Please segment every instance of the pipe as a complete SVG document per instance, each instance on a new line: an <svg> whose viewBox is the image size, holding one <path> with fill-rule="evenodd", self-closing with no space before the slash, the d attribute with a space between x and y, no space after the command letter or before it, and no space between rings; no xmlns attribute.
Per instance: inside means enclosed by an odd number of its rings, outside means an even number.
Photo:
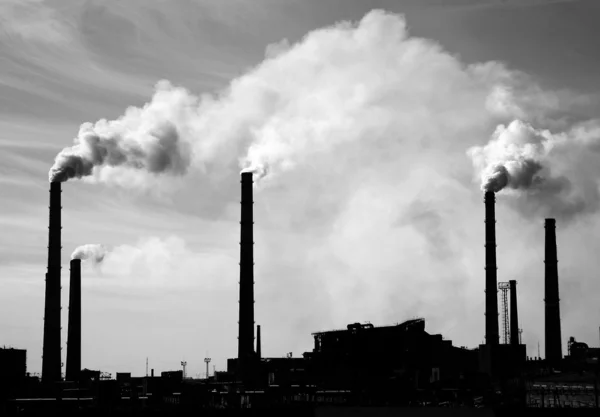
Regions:
<svg viewBox="0 0 600 417"><path fill-rule="evenodd" d="M556 223L555 219L545 219L545 325L545 350L546 360L553 362L558 361L562 359L562 351L560 313L559 284L558 280L556 232L555 231Z"/></svg>
<svg viewBox="0 0 600 417"><path fill-rule="evenodd" d="M257 337L256 346L256 355L258 359L261 359L261 326L259 325L257 325Z"/></svg>
<svg viewBox="0 0 600 417"><path fill-rule="evenodd" d="M491 191L487 191L484 196L485 210L485 246L486 264L485 268L486 272L486 309L485 313L486 337L486 344L491 345L499 345L499 339L498 312L497 287L497 269L496 256L495 203L495 194Z"/></svg>
<svg viewBox="0 0 600 417"><path fill-rule="evenodd" d="M254 357L254 305L253 244L253 180L251 172L245 172L241 174L241 211L240 234L240 283L239 318L238 355L238 359L242 362Z"/></svg>
<svg viewBox="0 0 600 417"><path fill-rule="evenodd" d="M73 259L70 263L70 283L68 329L67 356L66 367L66 381L78 381L81 368L81 259Z"/></svg>
<svg viewBox="0 0 600 417"><path fill-rule="evenodd" d="M51 182L50 186L48 262L46 277L44 327L42 366L42 383L50 383L62 380L61 369L62 362L61 357L61 248L61 182Z"/></svg>
<svg viewBox="0 0 600 417"><path fill-rule="evenodd" d="M510 290L510 343L513 345L520 345L519 338L518 310L517 305L517 292L516 288L517 280L509 280Z"/></svg>

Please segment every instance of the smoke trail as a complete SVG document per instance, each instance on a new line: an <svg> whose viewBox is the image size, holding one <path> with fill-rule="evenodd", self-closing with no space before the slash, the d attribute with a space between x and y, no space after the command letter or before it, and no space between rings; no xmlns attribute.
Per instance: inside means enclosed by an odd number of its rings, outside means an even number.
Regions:
<svg viewBox="0 0 600 417"><path fill-rule="evenodd" d="M105 246L98 244L86 244L76 248L72 254L71 259L91 260L95 264L101 263L108 252L107 248Z"/></svg>
<svg viewBox="0 0 600 417"><path fill-rule="evenodd" d="M316 156L339 150L340 146L355 143L384 150L384 143L398 145L392 152L407 152L409 147L436 140L436 149L450 149L463 144L436 139L460 136L465 142L474 140L492 120L533 117L545 108L543 104L559 98L533 84L523 83L526 77L495 62L464 65L433 41L409 36L403 16L373 10L356 23L344 22L311 32L296 44L283 43L267 49L266 60L231 82L220 94L196 96L165 81L158 82L153 99L141 108L131 107L117 120L83 124L73 146L60 151L49 174L50 182L87 177L94 181L125 183L130 181L123 171L180 176L197 169L207 176L214 170L230 170L235 163L256 173L256 180L288 170L304 163L311 164ZM571 181L550 171L546 162L551 134L517 121L497 130L489 146L471 153L485 178L483 187L497 191L507 188L564 193ZM364 165L364 157L357 151L357 162Z"/></svg>
<svg viewBox="0 0 600 417"><path fill-rule="evenodd" d="M198 97L165 81L159 82L152 100L141 108L131 107L117 120L83 124L73 145L59 153L49 174L50 181L65 181L69 179L87 177L92 181L117 182L123 170L157 174L182 175L198 167L206 175L213 169L229 169L237 160L241 168L268 167L269 175L288 170L311 159L313 155L333 150L340 144L362 140L375 140L439 134L436 129L447 129L457 116L454 111L438 112L435 127L425 121L432 111L426 109L427 103L435 102L437 107L445 108L451 100L455 109L475 113L475 106L489 106L494 113L494 97L486 101L490 93L513 78L514 73L498 63L477 64L465 67L433 41L409 37L402 16L374 10L357 23L345 22L311 32L298 43L291 45L284 42L277 47L267 48L266 60L231 82L227 89L214 96L205 94ZM434 87L437 77L450 77L445 89ZM427 84L416 84L411 81L417 73ZM261 179L268 171L260 168L257 173Z"/></svg>
<svg viewBox="0 0 600 417"><path fill-rule="evenodd" d="M498 192L504 189L521 191L523 199L517 205L526 212L532 213L540 210L564 218L570 218L579 213L597 210L600 203L598 188L600 181L600 167L593 161L600 149L600 127L593 123L579 125L566 132L552 133L548 130L535 129L532 125L516 119L507 126L501 125L497 127L490 140L485 146L473 146L467 152L480 176L482 190Z"/></svg>
<svg viewBox="0 0 600 417"><path fill-rule="evenodd" d="M118 167L144 171L155 174L167 173L181 175L186 173L190 165L190 145L189 138L181 138L186 130L186 122L194 119L190 114L182 115L184 111L194 111L197 105L197 98L190 96L184 89L174 88L167 82L159 82L152 102L139 109L131 106L120 119L112 121L102 120L95 123L85 123L81 126L74 146L64 149L57 156L49 174L49 182L66 181L73 178L79 178L92 175L95 168Z"/></svg>

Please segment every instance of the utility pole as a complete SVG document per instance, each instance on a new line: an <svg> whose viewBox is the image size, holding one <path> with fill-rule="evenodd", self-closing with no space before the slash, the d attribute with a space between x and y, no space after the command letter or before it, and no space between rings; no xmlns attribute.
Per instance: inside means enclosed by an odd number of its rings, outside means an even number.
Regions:
<svg viewBox="0 0 600 417"><path fill-rule="evenodd" d="M186 377L186 371L187 361L183 361L182 360L181 365L183 368L183 379L187 378Z"/></svg>
<svg viewBox="0 0 600 417"><path fill-rule="evenodd" d="M206 379L210 378L209 377L209 363L211 362L211 358L207 357L203 359L206 364Z"/></svg>

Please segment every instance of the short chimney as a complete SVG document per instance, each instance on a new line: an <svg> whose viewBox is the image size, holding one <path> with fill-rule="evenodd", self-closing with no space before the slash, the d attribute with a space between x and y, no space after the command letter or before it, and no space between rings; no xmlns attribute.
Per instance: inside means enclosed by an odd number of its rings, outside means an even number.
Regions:
<svg viewBox="0 0 600 417"><path fill-rule="evenodd" d="M259 325L257 325L257 329L256 354L259 359L261 358L261 326Z"/></svg>
<svg viewBox="0 0 600 417"><path fill-rule="evenodd" d="M517 297L517 290L516 286L517 282L516 280L509 280L510 290L510 343L513 345L519 345L519 329L518 320Z"/></svg>
<svg viewBox="0 0 600 417"><path fill-rule="evenodd" d="M70 263L70 286L69 301L67 354L66 371L66 380L71 381L78 381L81 368L81 259L73 259Z"/></svg>

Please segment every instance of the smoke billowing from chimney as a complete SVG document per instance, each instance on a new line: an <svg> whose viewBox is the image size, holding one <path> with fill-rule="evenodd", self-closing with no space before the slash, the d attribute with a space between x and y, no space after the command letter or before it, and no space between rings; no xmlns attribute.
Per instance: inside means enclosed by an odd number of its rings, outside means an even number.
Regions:
<svg viewBox="0 0 600 417"><path fill-rule="evenodd" d="M86 244L76 248L72 254L71 259L89 260L96 264L101 263L108 252L107 248L100 244Z"/></svg>
<svg viewBox="0 0 600 417"><path fill-rule="evenodd" d="M152 174L169 173L175 175L185 174L190 166L190 147L189 138L184 138L186 127L180 113L195 106L197 99L189 96L185 90L172 88L168 82L159 82L153 101L140 108L130 107L121 118L112 121L102 120L95 123L84 123L81 127L72 147L63 149L57 156L49 174L49 180L63 182L73 178L79 178L92 175L95 169L100 170L109 167L118 167L145 171Z"/></svg>
<svg viewBox="0 0 600 417"><path fill-rule="evenodd" d="M215 169L228 169L237 161L241 169L251 167L258 174L276 174L312 160L313 155L336 150L339 145L361 141L410 141L417 137L438 137L456 132L457 114L468 114L470 119L486 119L499 113L508 117L519 100L518 94L497 94L518 76L495 61L465 66L433 41L409 36L403 16L373 9L358 22L342 22L309 33L297 44L282 43L268 48L264 61L232 81L227 88L215 95L205 94L197 96L166 81L159 82L152 100L140 108L130 107L120 118L82 124L74 144L59 153L50 172L50 180L65 181L74 178L88 178L92 181L126 183L119 173L130 171L147 174L183 175L196 170L207 176ZM528 102L538 103L538 93L527 85L519 90ZM442 88L437 82L442 78L451 81ZM416 72L421 79L414 83ZM430 126L434 117L437 125Z"/></svg>
<svg viewBox="0 0 600 417"><path fill-rule="evenodd" d="M240 175L247 172L251 172L253 175L253 181L258 181L267 175L269 171L268 165L266 164L256 164L251 166L250 166L240 171Z"/></svg>
<svg viewBox="0 0 600 417"><path fill-rule="evenodd" d="M600 194L597 188L600 177L600 170L590 159L590 153L600 152L600 128L589 124L576 126L567 132L553 133L548 130L536 129L530 124L516 119L507 126L501 125L497 127L488 145L471 147L467 152L480 176L482 190L497 192L505 189L511 191L520 191L521 201L516 205L526 213L541 211L568 219L579 213L598 210L600 202Z"/></svg>

